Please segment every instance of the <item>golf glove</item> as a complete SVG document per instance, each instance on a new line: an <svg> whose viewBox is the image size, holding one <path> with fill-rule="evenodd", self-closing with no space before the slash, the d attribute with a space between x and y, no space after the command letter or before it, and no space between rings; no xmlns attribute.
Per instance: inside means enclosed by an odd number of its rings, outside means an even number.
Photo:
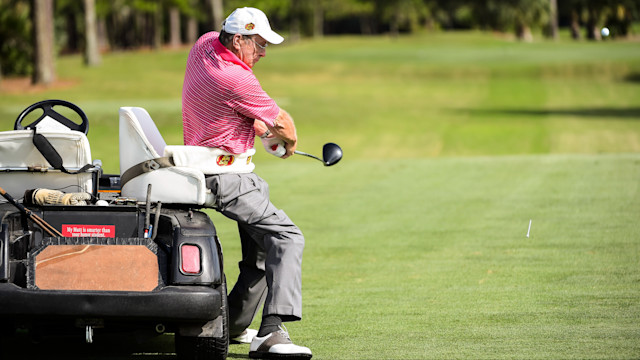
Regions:
<svg viewBox="0 0 640 360"><path fill-rule="evenodd" d="M261 137L261 140L266 151L271 154L277 157L281 157L287 153L285 148L284 141L276 137Z"/></svg>
<svg viewBox="0 0 640 360"><path fill-rule="evenodd" d="M66 193L56 190L45 189L39 188L34 191L32 195L32 203L39 205L87 205L89 200L91 199L91 195L85 192L77 193Z"/></svg>

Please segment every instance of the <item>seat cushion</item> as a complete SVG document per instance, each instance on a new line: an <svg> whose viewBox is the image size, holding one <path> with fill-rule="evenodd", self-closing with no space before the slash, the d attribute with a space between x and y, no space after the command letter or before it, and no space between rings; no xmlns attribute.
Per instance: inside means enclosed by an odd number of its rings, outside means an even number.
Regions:
<svg viewBox="0 0 640 360"><path fill-rule="evenodd" d="M33 144L32 140L33 136L33 131L29 130L16 130L10 131L0 132L0 169L21 168L26 168L32 166L51 167L44 157ZM88 140L85 134L77 131L41 131L40 134L44 135L60 155L63 160L63 165L70 170L76 170L92 162L90 148Z"/></svg>
<svg viewBox="0 0 640 360"><path fill-rule="evenodd" d="M94 192L94 178L92 173L66 174L52 168L32 142L33 130L17 130L0 132L0 182L5 190L14 197L21 198L26 190L40 188L58 189L67 192ZM89 143L84 133L70 130L62 131L44 130L37 133L44 135L60 155L66 169L72 171L77 170L92 162Z"/></svg>
<svg viewBox="0 0 640 360"><path fill-rule="evenodd" d="M211 192L207 189L204 176L202 172L198 170L184 167L171 167L169 168L163 168L140 175L132 179L123 186L121 192L122 196L135 198L142 202L147 201L147 189L148 184L152 185L150 198L148 201L155 202L182 204L193 204L202 205L206 202L207 194Z"/></svg>

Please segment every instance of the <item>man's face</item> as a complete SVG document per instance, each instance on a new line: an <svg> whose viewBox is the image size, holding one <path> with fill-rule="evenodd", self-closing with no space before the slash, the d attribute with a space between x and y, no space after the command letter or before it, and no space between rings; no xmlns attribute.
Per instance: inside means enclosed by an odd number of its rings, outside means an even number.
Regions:
<svg viewBox="0 0 640 360"><path fill-rule="evenodd" d="M239 37L237 42L239 45L235 47L239 52L238 56L245 64L251 68L263 57L266 56L267 41L260 36L259 35L255 35L244 37L240 35L235 35Z"/></svg>

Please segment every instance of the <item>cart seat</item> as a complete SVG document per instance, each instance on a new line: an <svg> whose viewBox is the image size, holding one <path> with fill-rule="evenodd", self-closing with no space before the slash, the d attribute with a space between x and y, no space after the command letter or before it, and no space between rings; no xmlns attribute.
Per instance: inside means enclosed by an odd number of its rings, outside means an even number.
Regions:
<svg viewBox="0 0 640 360"><path fill-rule="evenodd" d="M213 197L210 191L206 186L204 174L201 170L183 166L163 165L163 156L166 143L149 114L144 108L136 107L121 107L119 113L119 137L120 171L122 182L121 196L136 198L139 201L161 202L165 204L188 204L206 206L213 204ZM148 184L152 184L150 198L147 200L147 192ZM129 176L134 169L147 169L141 172L135 171L133 177Z"/></svg>
<svg viewBox="0 0 640 360"><path fill-rule="evenodd" d="M75 174L68 174L53 168L34 145L32 140L34 132L30 130L14 130L0 132L0 186L17 199L22 198L26 190L38 188L56 189L65 192L87 192L95 194L99 170L95 168L88 171ZM61 157L65 168L71 172L77 171L86 165L92 163L90 147L85 133L69 129L63 126L56 127L36 126L38 133L44 135Z"/></svg>

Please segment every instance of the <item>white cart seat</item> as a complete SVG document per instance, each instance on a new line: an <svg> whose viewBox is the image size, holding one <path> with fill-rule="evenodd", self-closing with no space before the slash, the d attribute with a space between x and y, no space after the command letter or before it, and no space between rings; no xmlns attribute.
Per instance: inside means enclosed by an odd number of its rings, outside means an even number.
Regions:
<svg viewBox="0 0 640 360"><path fill-rule="evenodd" d="M132 178L123 185L121 191L122 196L135 198L139 201L146 201L179 204L186 204L205 205L213 202L211 192L207 189L203 172L194 168L179 166L170 166L143 173ZM120 172L121 176L129 169L143 162L160 158L164 155L165 142L152 119L145 109L138 107L121 107L119 113L119 132ZM147 191L148 184L152 185L150 199L147 199Z"/></svg>
<svg viewBox="0 0 640 360"><path fill-rule="evenodd" d="M14 130L0 132L0 186L17 199L21 198L26 190L38 188L58 189L64 192L85 192L94 193L97 170L75 174L67 174L53 168L33 144L33 130ZM70 171L76 171L88 164L92 163L90 147L87 137L84 133L66 128L53 130L39 130L38 133L44 135L51 144L61 156L65 168Z"/></svg>

